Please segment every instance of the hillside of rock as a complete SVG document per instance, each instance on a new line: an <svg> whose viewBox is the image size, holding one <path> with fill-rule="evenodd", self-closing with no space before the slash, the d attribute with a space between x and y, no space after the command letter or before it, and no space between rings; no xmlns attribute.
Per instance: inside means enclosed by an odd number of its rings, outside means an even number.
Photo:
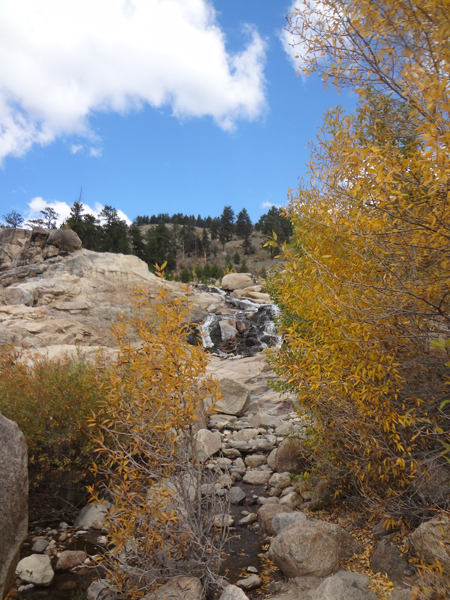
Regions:
<svg viewBox="0 0 450 600"><path fill-rule="evenodd" d="M136 288L145 287L151 299L155 297L161 281L149 271L147 265L135 256L93 252L80 248L78 237L70 230L49 231L41 228L32 231L13 229L0 230L0 344L26 345L32 348L67 345L87 346L114 346L114 339L111 332L111 325L123 311L131 306ZM220 299L219 295L206 292L195 292L190 297L193 304L193 320L200 319L206 314L217 310ZM182 285L173 282L165 282L172 295L186 295ZM68 243L56 238L56 234L73 234Z"/></svg>

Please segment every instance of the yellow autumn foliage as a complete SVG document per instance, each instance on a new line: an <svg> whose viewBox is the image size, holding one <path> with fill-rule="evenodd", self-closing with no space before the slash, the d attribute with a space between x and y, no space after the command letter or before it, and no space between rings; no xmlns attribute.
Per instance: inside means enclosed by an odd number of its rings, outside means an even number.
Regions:
<svg viewBox="0 0 450 600"><path fill-rule="evenodd" d="M215 585L227 528L218 528L213 518L227 511L222 501L215 495L214 484L220 474L204 469L199 457L196 433L204 425L208 407L219 397L217 382L205 374L208 356L200 346L190 346L186 341L192 306L182 297L172 298L162 283L157 298L150 301L144 289L137 292L134 310L124 315L114 328L118 344L118 356L116 360L103 366L107 399L90 423L97 450L98 460L95 470L100 482L92 491L94 500L107 499L112 503L107 520L109 547L103 558L103 565L111 582L130 597L138 596L175 575L197 576L202 579L205 591ZM213 491L209 494L204 492L204 483Z"/></svg>
<svg viewBox="0 0 450 600"><path fill-rule="evenodd" d="M272 280L272 293L282 309L280 327L285 340L281 349L272 353L272 360L282 378L278 386L296 391L301 410L313 417L308 444L317 464L340 488L398 519L414 522L421 519L431 505L446 505L429 483L447 464L443 455L450 426L450 405L446 403L449 380L444 353L430 342L450 337L450 6L448 1L410 0L324 0L316 3L303 2L290 17L290 29L298 49L301 68L308 73L317 72L339 88L352 88L360 96L355 114L347 115L339 108L329 111L312 152L310 181L301 183L286 209L294 228L292 243L281 250L288 266Z"/></svg>

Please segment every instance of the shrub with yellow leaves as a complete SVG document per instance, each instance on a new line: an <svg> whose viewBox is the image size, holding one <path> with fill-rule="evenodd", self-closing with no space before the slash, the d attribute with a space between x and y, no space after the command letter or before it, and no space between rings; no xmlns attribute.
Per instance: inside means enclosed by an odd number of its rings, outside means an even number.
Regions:
<svg viewBox="0 0 450 600"><path fill-rule="evenodd" d="M169 292L162 282L157 299L150 302L144 289L137 292L134 310L121 317L115 329L119 350L117 360L103 367L107 399L90 423L97 447L98 461L95 471L103 480L93 491L93 499L106 498L112 503L107 522L109 529L109 547L103 558L103 565L113 585L131 595L138 595L173 576L182 575L196 576L202 579L205 591L216 584L222 549L228 529L217 527L213 517L226 512L225 502L215 494L214 483L218 474L205 470L199 459L196 434L206 416L206 408L218 397L217 383L204 373L208 359L201 347L191 346L185 341L192 309L184 297L169 298Z"/></svg>
<svg viewBox="0 0 450 600"><path fill-rule="evenodd" d="M311 182L301 184L286 210L295 230L291 244L280 251L288 263L284 271L272 278L272 295L282 310L280 325L285 343L279 351L272 351L273 362L282 378L278 387L296 391L301 409L313 418L308 444L319 470L326 473L340 490L365 500L368 506L411 523L419 522L434 503L444 508L449 499L435 494L429 478L447 465L442 455L450 426L450 406L447 402L449 379L442 350L431 345L432 340L449 337L450 321L450 49L450 11L445 0L357 0L323 0L317 3L303 2L290 17L290 31L299 50L299 60L306 73L316 71L339 88L349 87L360 95L356 113L347 116L340 108L328 111L310 162Z"/></svg>

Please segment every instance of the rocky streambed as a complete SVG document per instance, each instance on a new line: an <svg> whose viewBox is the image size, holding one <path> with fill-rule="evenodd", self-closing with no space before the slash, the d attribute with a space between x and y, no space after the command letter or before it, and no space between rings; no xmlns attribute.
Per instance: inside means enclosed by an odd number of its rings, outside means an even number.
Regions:
<svg viewBox="0 0 450 600"><path fill-rule="evenodd" d="M274 393L267 384L273 375L261 354L250 358L212 359L209 369L219 377L224 398L205 428L197 433L198 446L204 457L204 468L218 473L213 489L202 489L203 494L213 493L229 497L230 508L223 521L229 527L231 535L222 567L225 588L216 595L223 600L252 598L262 595L287 600L376 600L377 595L367 587L370 582L367 575L341 569L341 565L354 556L364 552L363 546L344 527L316 518L310 510L323 507L329 499L325 488L307 489L302 480L292 476L304 467L299 460L298 450L306 423L292 409L292 399ZM103 529L107 506L86 506L72 525L63 523L44 529L34 528L23 551L28 555L18 564L17 593L10 598L72 599L83 598L82 591L91 600L110 600L118 598L95 568L96 558L105 546L107 531ZM145 596L145 600L162 600L166 598L198 599L201 587L195 578L175 578L156 592ZM409 592L403 581L392 598L407 599ZM380 539L385 540L389 532L381 530ZM410 568L405 560L404 569Z"/></svg>

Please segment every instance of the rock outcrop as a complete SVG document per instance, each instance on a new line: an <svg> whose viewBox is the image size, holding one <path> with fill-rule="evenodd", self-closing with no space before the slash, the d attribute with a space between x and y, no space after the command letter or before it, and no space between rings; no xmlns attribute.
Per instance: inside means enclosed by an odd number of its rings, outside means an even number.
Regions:
<svg viewBox="0 0 450 600"><path fill-rule="evenodd" d="M111 323L117 320L118 315L131 308L135 290L139 287L145 288L151 298L155 298L161 281L149 271L146 263L131 255L100 253L79 249L75 239L71 239L72 230L60 230L50 231L39 228L32 231L7 229L0 231L0 344L26 345L32 348L59 346L82 346L86 348L100 346L113 347L115 341L111 331ZM220 303L220 295L206 292L196 292L190 296L193 306L192 320L199 320L210 312L214 312ZM174 282L163 282L173 296L185 295L184 287Z"/></svg>
<svg viewBox="0 0 450 600"><path fill-rule="evenodd" d="M1 475L0 496L0 599L4 597L14 575L14 571L18 561L21 545L27 535L28 519L28 488L27 449L24 437L16 424L0 414L0 471Z"/></svg>

